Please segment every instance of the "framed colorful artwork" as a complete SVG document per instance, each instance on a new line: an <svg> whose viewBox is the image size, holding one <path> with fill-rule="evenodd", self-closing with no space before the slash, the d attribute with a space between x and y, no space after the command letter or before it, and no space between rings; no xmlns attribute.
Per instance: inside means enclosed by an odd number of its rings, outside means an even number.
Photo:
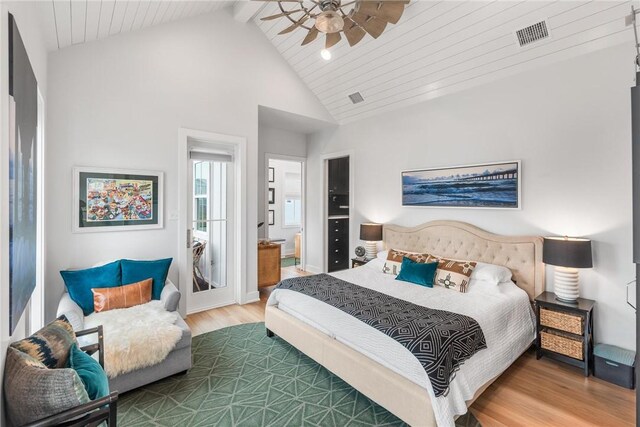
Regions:
<svg viewBox="0 0 640 427"><path fill-rule="evenodd" d="M154 171L128 170L101 168L79 167L74 169L73 226L73 232L93 232L156 229L163 228L163 173Z"/></svg>
<svg viewBox="0 0 640 427"><path fill-rule="evenodd" d="M462 208L521 209L521 162L518 160L502 162L482 164L414 170L402 172L402 206L435 207Z"/></svg>

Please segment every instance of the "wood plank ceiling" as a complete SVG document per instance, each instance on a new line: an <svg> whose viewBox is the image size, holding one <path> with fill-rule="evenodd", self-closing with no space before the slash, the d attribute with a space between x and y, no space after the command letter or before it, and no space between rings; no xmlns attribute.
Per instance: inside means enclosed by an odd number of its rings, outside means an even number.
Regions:
<svg viewBox="0 0 640 427"><path fill-rule="evenodd" d="M625 26L624 17L630 13L631 1L412 1L397 25L390 25L377 40L367 36L356 47L350 47L345 39L331 49L333 58L327 62L318 55L324 46L324 38L320 37L307 46L299 46L307 31L298 29L286 35L276 34L290 24L286 18L266 22L259 19L280 12L276 4L268 4L253 20L339 123L344 123L417 103L434 97L537 66L624 42L633 45L632 27ZM518 45L514 31L545 19L551 33L549 38L524 47ZM354 105L347 96L358 90L366 101Z"/></svg>
<svg viewBox="0 0 640 427"><path fill-rule="evenodd" d="M55 44L58 49L107 37L113 35L139 30L150 26L212 12L228 6L234 1L193 1L121 0L49 0L41 3L42 13L53 18L55 35Z"/></svg>

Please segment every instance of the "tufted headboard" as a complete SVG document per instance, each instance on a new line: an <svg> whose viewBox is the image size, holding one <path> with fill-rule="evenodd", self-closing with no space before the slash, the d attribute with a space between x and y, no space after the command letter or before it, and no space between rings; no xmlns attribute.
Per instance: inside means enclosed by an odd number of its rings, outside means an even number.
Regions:
<svg viewBox="0 0 640 427"><path fill-rule="evenodd" d="M512 271L516 285L526 291L532 300L545 290L544 267L542 260L543 238L536 236L504 236L491 233L464 222L452 221L433 221L414 227L405 227L392 224L383 226L383 239L386 249L395 249L416 252L425 252L453 259L477 261L505 266Z"/></svg>

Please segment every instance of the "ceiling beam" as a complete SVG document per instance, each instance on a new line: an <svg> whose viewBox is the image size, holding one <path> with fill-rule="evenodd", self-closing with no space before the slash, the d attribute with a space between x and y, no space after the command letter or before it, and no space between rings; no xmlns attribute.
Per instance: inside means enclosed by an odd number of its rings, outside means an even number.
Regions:
<svg viewBox="0 0 640 427"><path fill-rule="evenodd" d="M261 11L264 7L266 3L261 1L253 0L242 0L236 2L233 7L233 15L236 20L240 22L245 23L252 19L257 13Z"/></svg>

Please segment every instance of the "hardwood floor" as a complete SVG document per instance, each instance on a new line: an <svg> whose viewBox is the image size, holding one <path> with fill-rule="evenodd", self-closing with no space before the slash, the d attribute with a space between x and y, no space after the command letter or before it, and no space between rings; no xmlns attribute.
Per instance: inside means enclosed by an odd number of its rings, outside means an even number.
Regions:
<svg viewBox="0 0 640 427"><path fill-rule="evenodd" d="M535 360L535 353L530 351L523 355L475 401L471 408L483 427L500 426L561 426L565 427L582 426L635 426L635 391L622 388L592 377L584 378L580 370L548 359ZM263 321L266 301L273 287L260 289L260 301L242 306L236 305L219 308L191 315L186 320L195 335L238 324ZM283 278L306 274L289 266L290 271L283 271Z"/></svg>

